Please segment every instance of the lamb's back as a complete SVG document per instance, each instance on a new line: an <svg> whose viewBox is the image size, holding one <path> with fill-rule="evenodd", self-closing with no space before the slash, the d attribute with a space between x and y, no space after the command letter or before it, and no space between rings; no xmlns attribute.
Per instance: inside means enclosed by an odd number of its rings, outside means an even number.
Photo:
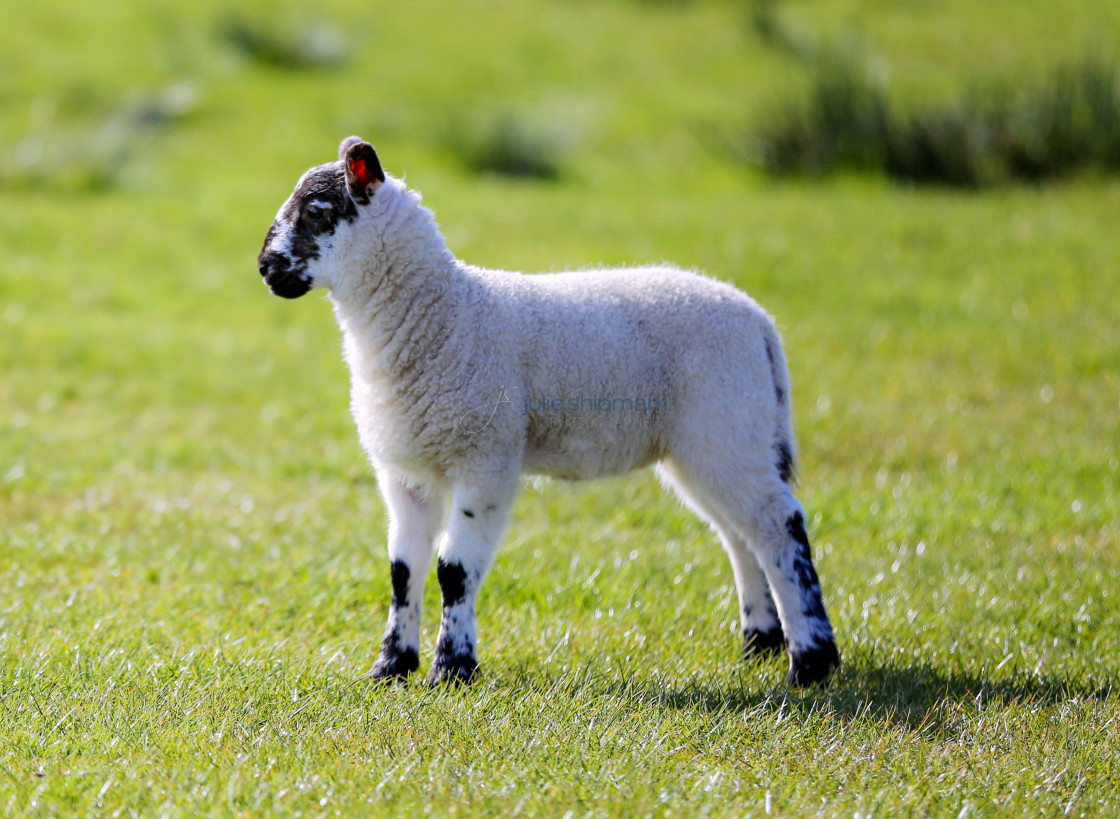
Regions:
<svg viewBox="0 0 1120 819"><path fill-rule="evenodd" d="M730 285L702 275L667 266L524 275L496 273L493 282L505 302L514 306L504 319L512 325L523 349L523 356L540 388L558 389L597 386L619 388L632 381L634 387L650 385L653 375L708 360L712 354L743 342L769 319L753 299Z"/></svg>

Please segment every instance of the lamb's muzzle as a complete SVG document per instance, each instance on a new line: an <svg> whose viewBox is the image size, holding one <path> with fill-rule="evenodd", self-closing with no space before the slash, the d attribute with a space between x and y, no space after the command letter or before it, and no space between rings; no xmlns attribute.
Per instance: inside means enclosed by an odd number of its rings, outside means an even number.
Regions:
<svg viewBox="0 0 1120 819"><path fill-rule="evenodd" d="M263 250L258 261L259 270L265 283L273 294L290 299L298 298L311 290L311 282L307 277L292 273L290 269L290 262L284 255Z"/></svg>
<svg viewBox="0 0 1120 819"><path fill-rule="evenodd" d="M470 267L450 254L431 213L401 181L385 174L372 145L354 136L340 145L339 160L307 170L277 215L259 256L259 270L273 293L292 299L315 287L328 289L341 328L351 376L351 405L361 441L374 467L389 516L388 546L393 591L382 649L370 675L379 679L403 678L417 669L423 586L438 539L438 573L443 605L430 681L468 681L477 669L475 599L509 518L519 476L524 472L574 479L626 472L649 464L715 530L730 558L739 597L743 655L752 658L788 648L790 683L804 686L827 679L841 662L811 555L804 511L792 492L795 457L787 364L773 321L750 297L729 285L672 266L530 275Z"/></svg>

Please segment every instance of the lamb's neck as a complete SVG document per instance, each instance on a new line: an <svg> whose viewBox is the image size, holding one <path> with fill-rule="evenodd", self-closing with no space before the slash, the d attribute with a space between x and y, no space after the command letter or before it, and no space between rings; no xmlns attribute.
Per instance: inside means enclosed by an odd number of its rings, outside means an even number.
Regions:
<svg viewBox="0 0 1120 819"><path fill-rule="evenodd" d="M434 357L443 346L454 327L464 300L466 283L460 274L459 264L445 248L438 253L421 258L388 252L359 274L350 276L351 287L341 293L332 292L336 316L345 336L347 357L354 374L373 382L394 378L410 370L419 361Z"/></svg>

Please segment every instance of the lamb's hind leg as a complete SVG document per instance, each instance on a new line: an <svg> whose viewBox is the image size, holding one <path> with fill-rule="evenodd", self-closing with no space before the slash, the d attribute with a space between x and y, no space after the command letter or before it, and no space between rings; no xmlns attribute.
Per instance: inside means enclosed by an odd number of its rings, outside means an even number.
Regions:
<svg viewBox="0 0 1120 819"><path fill-rule="evenodd" d="M437 534L442 527L444 502L440 494L409 486L386 470L379 470L379 482L390 518L388 544L392 589L392 595L388 619L379 655L369 675L376 679L398 679L406 677L418 668L421 606L425 579Z"/></svg>
<svg viewBox="0 0 1120 819"><path fill-rule="evenodd" d="M446 535L440 546L437 570L443 604L440 629L429 679L430 684L445 682L469 682L477 668L476 650L477 642L475 603L478 591L498 546L507 522L516 486L517 470L512 470L506 474L458 483L453 490L450 518Z"/></svg>
<svg viewBox="0 0 1120 819"><path fill-rule="evenodd" d="M742 639L742 651L744 658L778 654L784 646L785 639L776 608L763 572L745 537L721 511L719 502L709 494L704 485L693 479L672 460L665 460L659 466L659 474L690 508L710 524L719 537L731 562L738 596Z"/></svg>
<svg viewBox="0 0 1120 819"><path fill-rule="evenodd" d="M724 448L711 457L714 463L704 462L699 451L687 454L688 463L678 463L678 468L692 486L703 487L704 496L729 528L749 544L765 576L775 603L790 656L789 683L804 686L826 679L840 663L832 628L823 603L819 580L812 561L804 523L804 513L776 466L752 462L748 455Z"/></svg>
<svg viewBox="0 0 1120 819"><path fill-rule="evenodd" d="M768 497L755 509L752 522L755 531L752 538L760 564L764 568L778 607L785 631L790 655L789 683L802 687L825 680L841 663L831 624L824 606L819 579L812 561L803 510L787 487L784 492Z"/></svg>

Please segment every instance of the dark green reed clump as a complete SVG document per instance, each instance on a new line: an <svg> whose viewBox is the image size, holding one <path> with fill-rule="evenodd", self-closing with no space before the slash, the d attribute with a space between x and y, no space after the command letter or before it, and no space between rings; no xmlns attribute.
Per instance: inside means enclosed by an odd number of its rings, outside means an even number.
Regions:
<svg viewBox="0 0 1120 819"><path fill-rule="evenodd" d="M565 155L569 144L569 136L558 124L534 121L525 115L506 111L480 118L470 123L453 128L447 141L465 165L476 173L543 180L555 180L562 175Z"/></svg>
<svg viewBox="0 0 1120 819"><path fill-rule="evenodd" d="M221 32L224 40L238 52L263 65L290 70L311 70L336 68L347 62L348 52L345 38L337 27L321 21L307 25L284 27L262 21L239 18L226 21Z"/></svg>
<svg viewBox="0 0 1120 819"><path fill-rule="evenodd" d="M0 186L16 189L48 188L102 192L122 187L129 182L139 159L150 153L155 139L181 124L198 110L202 94L197 84L191 81L182 81L157 90L135 90L118 102L105 106L94 115L75 123L66 121L60 111L66 104L47 98L35 106L32 126L11 151L0 151Z"/></svg>
<svg viewBox="0 0 1120 819"><path fill-rule="evenodd" d="M1008 171L1019 178L1040 179L1061 175L1086 167L1112 172L1120 170L1120 83L1114 65L1100 60L1086 59L1077 65L1060 69L1053 74L1049 81L1023 95L1010 106L1001 119L995 142Z"/></svg>
<svg viewBox="0 0 1120 819"><path fill-rule="evenodd" d="M1110 174L1120 170L1120 83L1112 63L1088 57L1076 65L1062 67L1034 86L1000 86L982 95L974 93L958 100L901 112L891 103L887 84L873 79L857 60L837 59L821 61L807 101L786 106L754 139L752 157L776 174L821 175L840 170L881 172L898 181L966 187L980 187L1016 181L1043 181L1087 170Z"/></svg>

